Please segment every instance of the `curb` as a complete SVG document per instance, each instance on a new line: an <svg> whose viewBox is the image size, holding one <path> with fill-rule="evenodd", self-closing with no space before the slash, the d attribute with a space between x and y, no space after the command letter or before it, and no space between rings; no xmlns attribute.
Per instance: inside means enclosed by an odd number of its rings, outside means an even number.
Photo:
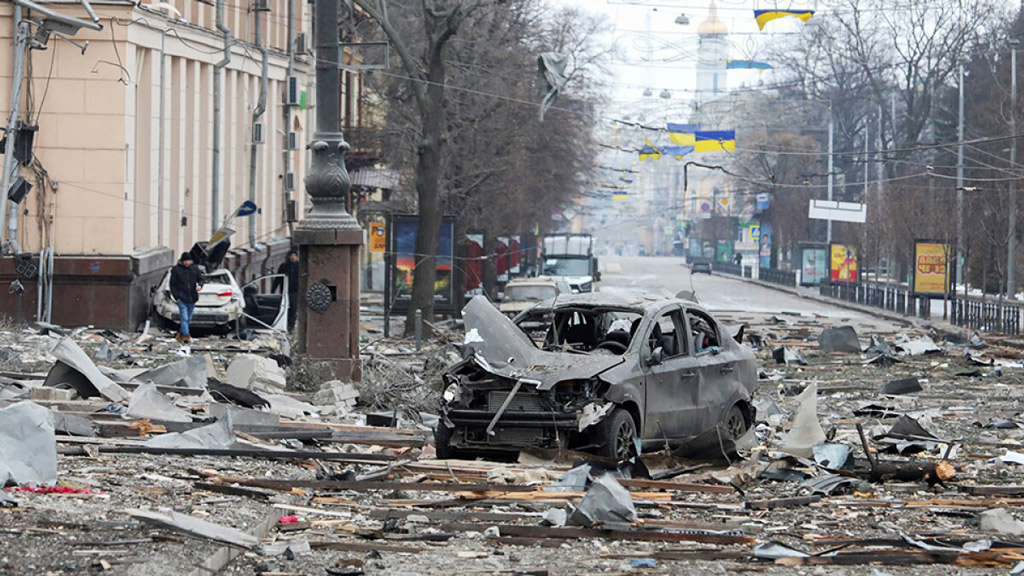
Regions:
<svg viewBox="0 0 1024 576"><path fill-rule="evenodd" d="M785 293L820 303L846 309L881 318L896 323L923 329L934 327L951 332L959 332L960 328L940 319L924 319L913 316L907 316L885 310L853 303L847 301L811 294L802 293L795 288L780 285L744 277L712 271L713 275L720 277L748 283Z"/></svg>

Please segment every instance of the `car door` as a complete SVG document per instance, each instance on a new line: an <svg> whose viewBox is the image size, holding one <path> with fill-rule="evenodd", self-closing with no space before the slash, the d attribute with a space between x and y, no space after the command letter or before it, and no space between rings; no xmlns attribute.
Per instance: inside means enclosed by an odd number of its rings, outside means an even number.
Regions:
<svg viewBox="0 0 1024 576"><path fill-rule="evenodd" d="M701 408L694 419L695 435L714 427L731 406L725 406L734 388L729 383L737 378L736 372L739 359L731 347L723 346L721 338L729 337L715 319L705 312L695 308L686 308L686 327L697 364L697 369L700 374L700 388L697 393L696 404Z"/></svg>
<svg viewBox="0 0 1024 576"><path fill-rule="evenodd" d="M643 352L647 358L654 354L654 360L647 362L644 438L651 440L663 440L671 443L689 435L690 422L696 415L698 396L700 388L700 372L685 335L682 308L674 307L662 310L648 328L643 345L648 348Z"/></svg>
<svg viewBox="0 0 1024 576"><path fill-rule="evenodd" d="M241 289L244 301L243 315L251 327L270 329L283 332L287 330L287 313L289 305L288 292L288 277L284 274L273 274L259 277L244 285ZM282 293L274 294L266 290L279 277L282 282Z"/></svg>

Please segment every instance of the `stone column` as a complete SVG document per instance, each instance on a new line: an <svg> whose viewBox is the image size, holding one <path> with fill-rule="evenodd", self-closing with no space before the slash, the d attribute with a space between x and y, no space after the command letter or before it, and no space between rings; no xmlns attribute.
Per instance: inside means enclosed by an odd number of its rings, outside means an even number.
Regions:
<svg viewBox="0 0 1024 576"><path fill-rule="evenodd" d="M296 328L299 336L298 353L322 376L357 382L361 376L358 354L359 322L359 254L363 233L357 221L345 208L351 182L343 159L348 146L340 131L339 38L337 24L316 27L316 131L308 147L312 153L311 166L304 183L313 207L293 232L293 241L300 248L299 310ZM316 23L334 23L338 22L338 0L316 0Z"/></svg>

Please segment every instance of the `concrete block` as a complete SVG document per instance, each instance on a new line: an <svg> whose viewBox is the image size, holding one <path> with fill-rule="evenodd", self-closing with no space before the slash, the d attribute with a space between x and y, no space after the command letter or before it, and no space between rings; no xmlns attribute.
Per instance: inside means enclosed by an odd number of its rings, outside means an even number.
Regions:
<svg viewBox="0 0 1024 576"><path fill-rule="evenodd" d="M250 354L239 354L232 361L226 373L225 381L235 386L256 391L262 391L272 393L280 393L286 388L286 378L285 371L279 367L276 361Z"/></svg>

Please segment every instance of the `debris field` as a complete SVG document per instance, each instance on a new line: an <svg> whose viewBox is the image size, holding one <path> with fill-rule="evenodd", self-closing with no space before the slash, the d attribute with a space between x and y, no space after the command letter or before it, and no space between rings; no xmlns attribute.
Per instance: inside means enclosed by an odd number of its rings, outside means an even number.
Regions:
<svg viewBox="0 0 1024 576"><path fill-rule="evenodd" d="M0 574L565 574L604 573L933 574L1024 573L1024 488L1021 404L1024 340L943 330L936 325L857 325L807 315L725 313L722 321L747 324L744 342L755 349L761 368L754 399L757 425L733 445L698 454L664 450L613 463L584 453L522 452L514 462L437 460L433 445L440 371L458 360L462 334L453 324L418 354L406 340L375 340L363 348L364 382L315 381L290 359L287 343L265 333L247 341L219 338L196 340L187 355L166 334L128 334L42 325L5 327L0 333L0 519Z"/></svg>

